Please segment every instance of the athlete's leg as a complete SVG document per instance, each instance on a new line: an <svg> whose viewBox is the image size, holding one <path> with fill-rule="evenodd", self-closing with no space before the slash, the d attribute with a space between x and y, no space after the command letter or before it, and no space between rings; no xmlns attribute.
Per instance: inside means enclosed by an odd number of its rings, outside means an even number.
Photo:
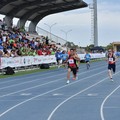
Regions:
<svg viewBox="0 0 120 120"><path fill-rule="evenodd" d="M88 70L90 66L89 65L89 61L86 61L86 66Z"/></svg>
<svg viewBox="0 0 120 120"><path fill-rule="evenodd" d="M114 63L112 70L113 68L113 72L115 75L116 69L116 65Z"/></svg>
<svg viewBox="0 0 120 120"><path fill-rule="evenodd" d="M111 71L112 67L109 63L108 68L108 74L110 79L112 79L112 69Z"/></svg>
<svg viewBox="0 0 120 120"><path fill-rule="evenodd" d="M67 83L71 82L70 81L70 78L71 68L68 68L67 79Z"/></svg>
<svg viewBox="0 0 120 120"><path fill-rule="evenodd" d="M59 69L60 67L60 59L57 60L58 66Z"/></svg>
<svg viewBox="0 0 120 120"><path fill-rule="evenodd" d="M77 68L73 68L72 73L73 71L73 80L76 80L77 72Z"/></svg>
<svg viewBox="0 0 120 120"><path fill-rule="evenodd" d="M66 70L67 67L66 60L63 60L62 63L63 66Z"/></svg>
<svg viewBox="0 0 120 120"><path fill-rule="evenodd" d="M112 72L110 68L108 71L109 78L110 77L112 80Z"/></svg>

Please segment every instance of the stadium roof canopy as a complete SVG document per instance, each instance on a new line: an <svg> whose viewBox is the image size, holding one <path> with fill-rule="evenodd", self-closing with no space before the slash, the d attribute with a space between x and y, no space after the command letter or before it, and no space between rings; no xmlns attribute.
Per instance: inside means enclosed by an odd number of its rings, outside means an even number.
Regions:
<svg viewBox="0 0 120 120"><path fill-rule="evenodd" d="M35 23L37 23L44 17L51 14L67 11L81 8L89 6L86 4L88 3L86 3L82 0L0 0L0 14L4 14L4 15L12 17L12 18L15 17L26 20L29 20Z"/></svg>

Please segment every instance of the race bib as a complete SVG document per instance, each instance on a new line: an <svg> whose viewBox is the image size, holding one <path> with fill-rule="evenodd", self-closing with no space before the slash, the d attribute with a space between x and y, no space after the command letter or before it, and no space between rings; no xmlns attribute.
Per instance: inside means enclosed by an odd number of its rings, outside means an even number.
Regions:
<svg viewBox="0 0 120 120"><path fill-rule="evenodd" d="M68 60L69 64L73 64L74 62L74 60L72 59L70 59Z"/></svg>
<svg viewBox="0 0 120 120"><path fill-rule="evenodd" d="M112 62L113 60L113 58L109 58L109 61Z"/></svg>

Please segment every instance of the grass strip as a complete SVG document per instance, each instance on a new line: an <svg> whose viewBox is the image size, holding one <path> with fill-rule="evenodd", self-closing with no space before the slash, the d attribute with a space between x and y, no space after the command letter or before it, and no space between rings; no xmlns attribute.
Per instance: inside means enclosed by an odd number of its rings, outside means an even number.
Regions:
<svg viewBox="0 0 120 120"><path fill-rule="evenodd" d="M41 69L27 70L15 72L15 74L11 75L6 75L2 74L1 73L0 78L5 78L12 77L25 75L29 74L33 74L34 73L47 71L56 69L56 67L50 67L50 69Z"/></svg>

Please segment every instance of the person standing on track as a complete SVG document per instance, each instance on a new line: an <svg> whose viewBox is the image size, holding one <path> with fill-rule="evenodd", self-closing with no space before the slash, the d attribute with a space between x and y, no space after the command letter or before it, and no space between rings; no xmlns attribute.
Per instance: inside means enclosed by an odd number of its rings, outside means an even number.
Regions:
<svg viewBox="0 0 120 120"><path fill-rule="evenodd" d="M111 48L110 50L109 48L108 53L107 58L108 56L107 60L108 64L108 74L110 78L111 81L113 81L112 73L115 73L116 71L116 64L117 58L114 54Z"/></svg>
<svg viewBox="0 0 120 120"><path fill-rule="evenodd" d="M55 54L56 59L58 67L59 69L60 67L61 55L61 54L60 50L57 50L57 52Z"/></svg>
<svg viewBox="0 0 120 120"><path fill-rule="evenodd" d="M67 68L66 64L68 57L68 53L67 55L66 51L63 51L61 56L62 58L62 66L63 64L64 68Z"/></svg>
<svg viewBox="0 0 120 120"><path fill-rule="evenodd" d="M74 49L71 49L70 52L70 54L67 61L68 63L68 67L67 80L67 84L70 83L70 74L72 70L73 74L73 80L76 80L77 68L78 70L77 66L76 61L80 61L80 58L77 56L75 56L74 51Z"/></svg>
<svg viewBox="0 0 120 120"><path fill-rule="evenodd" d="M88 52L87 50L86 53L84 57L85 59L87 69L91 68L90 67L90 62L91 56Z"/></svg>

